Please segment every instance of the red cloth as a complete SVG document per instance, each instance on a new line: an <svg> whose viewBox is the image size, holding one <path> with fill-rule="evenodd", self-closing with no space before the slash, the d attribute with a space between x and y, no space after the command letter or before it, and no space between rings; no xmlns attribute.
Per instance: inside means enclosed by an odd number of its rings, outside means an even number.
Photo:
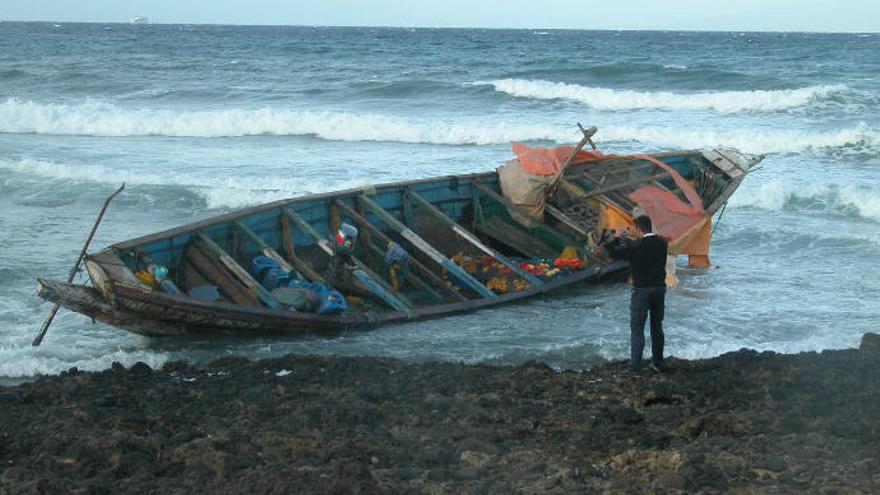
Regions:
<svg viewBox="0 0 880 495"><path fill-rule="evenodd" d="M687 203L672 193L650 185L642 187L629 195L630 199L643 207L651 219L655 232L668 238L674 242L705 219L706 214L702 200L694 187L673 168L665 163L647 155L635 155L624 158L646 160L668 171L677 185L681 189L688 201Z"/></svg>
<svg viewBox="0 0 880 495"><path fill-rule="evenodd" d="M550 148L530 147L518 142L512 142L512 148L522 167L529 174L546 176L555 175L573 152L575 148L571 146L565 146ZM605 155L600 151L585 151L581 150L571 163L585 163L604 159Z"/></svg>

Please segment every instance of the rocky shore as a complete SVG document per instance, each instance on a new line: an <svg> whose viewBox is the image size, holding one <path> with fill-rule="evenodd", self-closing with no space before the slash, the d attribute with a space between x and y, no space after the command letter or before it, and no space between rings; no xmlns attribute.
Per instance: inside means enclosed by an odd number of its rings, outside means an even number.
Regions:
<svg viewBox="0 0 880 495"><path fill-rule="evenodd" d="M18 386L0 388L0 495L61 493L254 494L407 494L736 493L880 493L880 335L866 334L859 349L785 355L744 350L705 360L670 360L671 369L664 374L625 375L622 363L611 363L583 372L557 371L537 362L514 368L437 363L413 364L390 359L292 356L255 361L227 357L200 369L176 361L156 371L143 364L96 373L70 372Z"/></svg>

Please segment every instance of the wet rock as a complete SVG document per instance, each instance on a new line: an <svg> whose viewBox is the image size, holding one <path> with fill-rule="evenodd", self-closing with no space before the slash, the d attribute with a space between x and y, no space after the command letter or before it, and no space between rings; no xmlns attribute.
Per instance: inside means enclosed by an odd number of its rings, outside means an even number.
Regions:
<svg viewBox="0 0 880 495"><path fill-rule="evenodd" d="M178 372L184 372L190 370L193 366L191 364L185 361L179 360L167 362L163 365L162 370L169 373Z"/></svg>
<svg viewBox="0 0 880 495"><path fill-rule="evenodd" d="M780 472L784 471L787 467L786 463L778 457L774 456L768 456L759 460L755 463L755 467L775 472Z"/></svg>
<svg viewBox="0 0 880 495"><path fill-rule="evenodd" d="M10 392L4 391L0 391L0 403L22 402L22 399L19 393L14 391Z"/></svg>
<svg viewBox="0 0 880 495"><path fill-rule="evenodd" d="M628 406L619 406L610 408L607 410L606 415L614 422L628 425L632 425L640 423L644 421L644 416L633 408Z"/></svg>
<svg viewBox="0 0 880 495"><path fill-rule="evenodd" d="M477 468L483 468L494 462L495 458L494 456L481 452L469 451L463 451L460 457L461 462Z"/></svg>
<svg viewBox="0 0 880 495"><path fill-rule="evenodd" d="M227 356L220 358L216 359L207 364L209 368L236 368L244 366L250 362L246 358L238 356Z"/></svg>
<svg viewBox="0 0 880 495"><path fill-rule="evenodd" d="M862 337L860 344L859 350L865 353L871 353L880 354L880 334L874 333L865 333Z"/></svg>
<svg viewBox="0 0 880 495"><path fill-rule="evenodd" d="M667 471L659 474L656 479L655 486L656 488L660 488L668 490L685 490L687 487L687 479L679 473L671 471Z"/></svg>
<svg viewBox="0 0 880 495"><path fill-rule="evenodd" d="M536 361L516 368L429 363L413 364L389 359L291 356L253 362L240 358L225 358L202 370L184 363L170 363L158 371L141 365L95 374L78 371L0 390L0 463L0 493L264 493L269 494L392 493L813 493L819 486L850 493L875 493L877 484L880 401L876 362L854 349L793 355L739 351L708 360L675 360L675 373L619 380L620 363L597 366L588 374L555 370ZM292 372L283 381L275 375L279 369Z"/></svg>
<svg viewBox="0 0 880 495"><path fill-rule="evenodd" d="M143 362L136 362L129 371L132 375L137 376L144 376L149 375L153 372L150 366Z"/></svg>

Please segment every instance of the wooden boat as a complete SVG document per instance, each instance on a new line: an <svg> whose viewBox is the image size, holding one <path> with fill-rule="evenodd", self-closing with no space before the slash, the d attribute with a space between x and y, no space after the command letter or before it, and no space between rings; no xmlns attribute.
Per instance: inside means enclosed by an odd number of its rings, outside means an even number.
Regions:
<svg viewBox="0 0 880 495"><path fill-rule="evenodd" d="M518 207L502 194L497 172L451 176L380 185L278 201L237 211L158 233L117 243L85 258L91 286L39 279L37 295L74 311L125 330L152 336L219 333L331 331L444 316L509 303L571 286L607 280L627 267L624 262L612 262L597 246L596 212L606 207L627 215L636 204L629 195L646 184L684 198L676 173L694 187L704 204L708 218L721 208L759 158L728 150L674 152L632 157L609 156L594 162L569 161L541 220L527 227L515 219ZM277 300L249 267L255 255L264 255L302 280L324 282L329 261L335 254L331 238L343 222L356 226L361 232L351 261L354 284L346 294L350 304L342 314L321 314L292 310ZM406 273L397 284L382 258L391 242L401 245L410 256ZM169 291L136 275L146 265L167 267L169 280L181 292ZM547 271L567 246L577 251L578 267ZM209 300L188 295L194 287L215 287L219 299ZM504 272L510 287L502 287L483 276L486 271Z"/></svg>

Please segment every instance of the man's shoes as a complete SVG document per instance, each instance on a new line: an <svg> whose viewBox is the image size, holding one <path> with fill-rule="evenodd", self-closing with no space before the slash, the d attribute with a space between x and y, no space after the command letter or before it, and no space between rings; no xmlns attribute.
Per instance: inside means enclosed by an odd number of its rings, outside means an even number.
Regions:
<svg viewBox="0 0 880 495"><path fill-rule="evenodd" d="M648 365L648 368L652 371L656 373L662 373L666 371L667 369L665 365L661 363L659 364L652 362Z"/></svg>
<svg viewBox="0 0 880 495"><path fill-rule="evenodd" d="M623 375L640 375L643 373L643 369L641 368L626 367L622 372Z"/></svg>

